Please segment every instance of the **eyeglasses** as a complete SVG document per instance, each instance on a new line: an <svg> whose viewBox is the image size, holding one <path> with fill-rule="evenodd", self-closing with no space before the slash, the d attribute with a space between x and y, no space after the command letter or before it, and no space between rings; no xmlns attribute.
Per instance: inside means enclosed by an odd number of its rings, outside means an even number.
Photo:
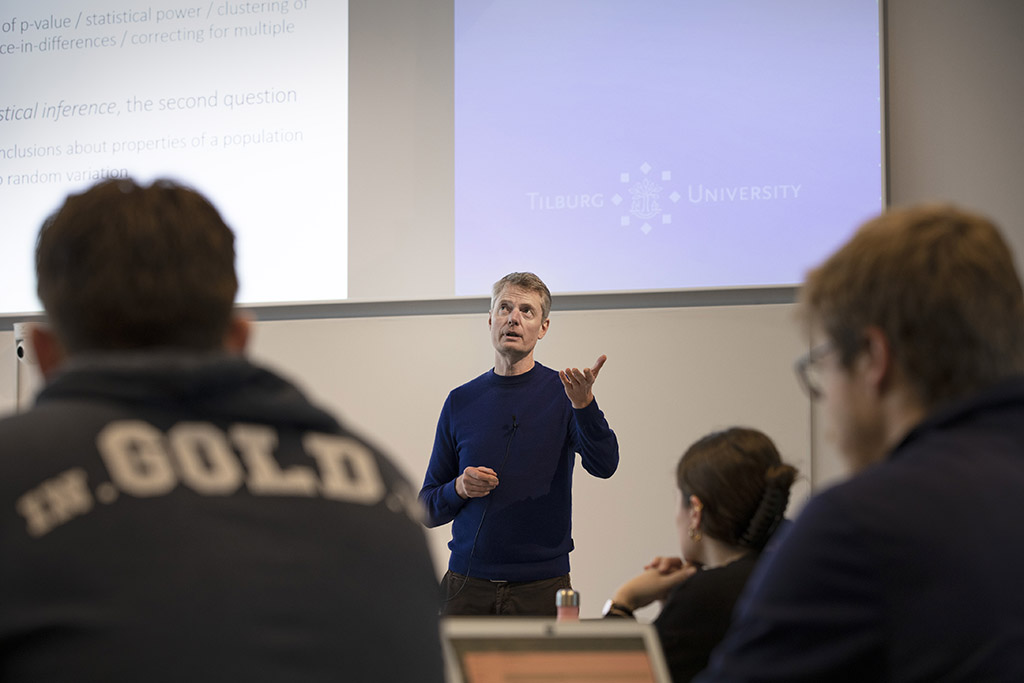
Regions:
<svg viewBox="0 0 1024 683"><path fill-rule="evenodd" d="M822 395L822 377L820 361L837 349L833 341L827 341L812 348L795 362L794 368L801 385L812 399L819 399Z"/></svg>

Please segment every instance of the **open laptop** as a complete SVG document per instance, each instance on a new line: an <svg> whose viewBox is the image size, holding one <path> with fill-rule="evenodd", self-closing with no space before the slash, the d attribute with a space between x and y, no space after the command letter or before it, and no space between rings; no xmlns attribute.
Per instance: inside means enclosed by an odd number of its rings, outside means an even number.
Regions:
<svg viewBox="0 0 1024 683"><path fill-rule="evenodd" d="M627 619L603 619L559 622L552 618L506 617L445 617L440 624L449 683L524 683L530 681L543 681L547 683L670 683L670 678L654 625Z"/></svg>

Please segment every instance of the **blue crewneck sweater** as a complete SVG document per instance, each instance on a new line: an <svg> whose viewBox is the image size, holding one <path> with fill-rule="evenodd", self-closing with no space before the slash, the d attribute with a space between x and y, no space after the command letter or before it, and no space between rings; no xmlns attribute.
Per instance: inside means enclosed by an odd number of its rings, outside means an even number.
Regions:
<svg viewBox="0 0 1024 683"><path fill-rule="evenodd" d="M618 443L595 399L584 409L573 409L556 371L537 363L529 372L513 376L500 376L491 370L450 392L439 417L433 450L419 498L427 511L427 525L433 527L453 522L449 570L479 578L530 582L561 575L569 571L568 553L573 549L571 530L571 483L576 452L586 472L605 479L615 472L618 462ZM489 467L497 472L500 484L486 497L463 500L455 490L455 480L468 466Z"/></svg>

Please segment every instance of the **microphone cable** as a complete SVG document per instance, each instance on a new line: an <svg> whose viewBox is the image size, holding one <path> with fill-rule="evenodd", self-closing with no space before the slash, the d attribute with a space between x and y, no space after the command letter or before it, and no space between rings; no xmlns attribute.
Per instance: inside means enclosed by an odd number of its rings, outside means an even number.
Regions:
<svg viewBox="0 0 1024 683"><path fill-rule="evenodd" d="M445 598L444 602L447 603L459 595L466 585L468 581L478 539L486 516L492 502L491 494L488 494L488 498L475 532L470 554L462 583L456 591ZM504 455L498 470L498 472L502 472L510 453L511 444L519 426L517 421L517 417L513 413L512 426L512 430L508 438Z"/></svg>

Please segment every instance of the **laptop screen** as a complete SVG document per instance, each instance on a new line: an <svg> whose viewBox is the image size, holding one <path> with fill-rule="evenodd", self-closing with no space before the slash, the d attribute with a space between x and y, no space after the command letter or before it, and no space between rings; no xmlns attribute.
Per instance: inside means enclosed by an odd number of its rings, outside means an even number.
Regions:
<svg viewBox="0 0 1024 683"><path fill-rule="evenodd" d="M448 617L441 621L449 683L518 683L541 680L552 683L666 683L670 681L656 632L652 625L624 619L557 622L553 619L513 617Z"/></svg>

